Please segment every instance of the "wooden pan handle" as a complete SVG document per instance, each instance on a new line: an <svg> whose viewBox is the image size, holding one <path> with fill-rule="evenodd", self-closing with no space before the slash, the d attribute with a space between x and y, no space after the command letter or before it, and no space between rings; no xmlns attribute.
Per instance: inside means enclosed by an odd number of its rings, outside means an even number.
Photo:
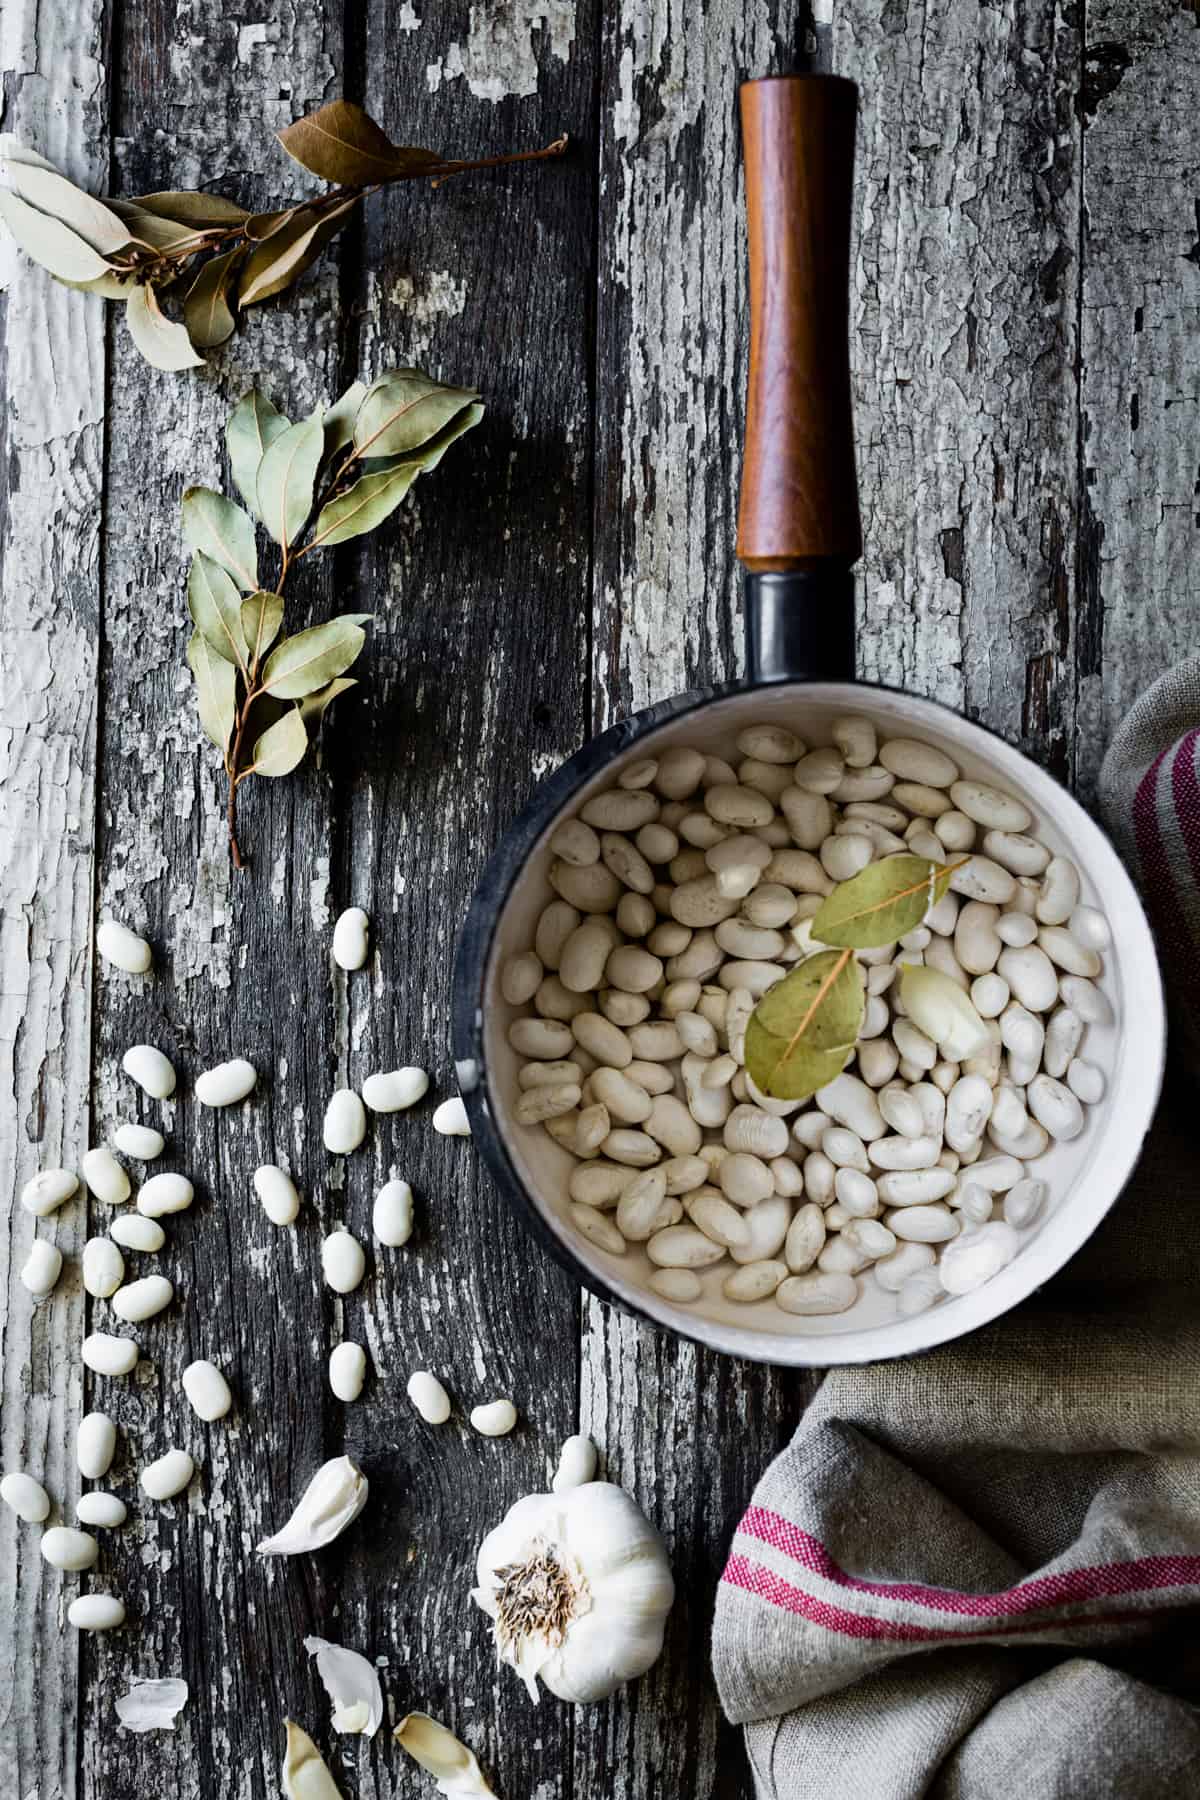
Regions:
<svg viewBox="0 0 1200 1800"><path fill-rule="evenodd" d="M848 348L848 277L857 91L854 82L830 76L794 76L750 81L741 87L748 226L751 317L750 366L737 554L748 571L783 571L804 568L814 559L857 560L862 547L853 441Z"/></svg>

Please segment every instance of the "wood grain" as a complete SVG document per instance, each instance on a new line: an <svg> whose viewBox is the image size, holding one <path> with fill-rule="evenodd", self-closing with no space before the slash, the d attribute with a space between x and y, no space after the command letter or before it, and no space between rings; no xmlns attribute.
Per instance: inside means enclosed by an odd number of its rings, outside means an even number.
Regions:
<svg viewBox="0 0 1200 1800"><path fill-rule="evenodd" d="M741 1742L721 1724L707 1664L712 1597L733 1522L812 1391L809 1379L734 1363L662 1336L579 1294L518 1232L463 1141L435 1139L426 1106L376 1123L363 1151L343 1164L320 1149L319 1118L334 1086L414 1060L452 1092L445 1026L453 935L483 857L536 778L621 713L742 666L734 542L748 326L737 83L790 67L811 37L799 0L537 0L292 9L253 18L166 0L103 8L19 0L5 29L5 124L99 187L111 119L117 188L204 184L258 200L308 189L269 133L339 91L360 98L399 137L467 155L573 137L566 162L381 195L332 257L195 376L154 375L132 352L119 316L13 260L0 312L3 561L2 914L0 1191L7 1201L37 1165L76 1158L121 1117L159 1118L199 1195L159 1260L181 1298L142 1333L146 1359L128 1384L81 1379L82 1299L73 1273L35 1316L16 1277L34 1227L24 1212L6 1212L3 1458L39 1472L72 1516L74 1427L85 1406L110 1406L124 1435L111 1486L134 1500L138 1462L182 1442L202 1463L192 1492L105 1536L100 1575L127 1595L132 1628L80 1648L61 1616L77 1581L41 1564L34 1531L0 1512L0 1556L18 1575L0 1635L0 1792L46 1800L274 1796L285 1711L310 1728L354 1800L426 1791L389 1741L337 1740L301 1637L312 1631L379 1657L391 1714L428 1705L472 1742L508 1800L749 1800ZM1192 647L1198 269L1200 44L1191 15L1154 0L1074 14L1049 3L847 0L819 30L820 54L861 85L851 346L866 546L860 611L862 671L961 705L1089 789L1111 725L1152 675ZM196 728L187 678L178 496L185 482L224 480L220 431L231 403L261 370L279 403L298 411L359 373L410 360L484 388L488 415L376 540L338 553L296 587L293 617L373 611L362 689L332 710L317 763L247 799L252 874L230 879L213 757ZM563 1434L583 1428L668 1537L680 1592L663 1660L643 1682L591 1710L531 1704L493 1657L466 1594L477 1540L516 1496L547 1481ZM346 1449L368 1470L372 1503L355 1531L322 1555L265 1566L252 1553L321 1460ZM375 1253L361 1293L335 1301L319 1282L320 1235L342 1221L366 1238L373 1192L392 1173L414 1182L420 1223L409 1250ZM460 1407L509 1391L524 1422L506 1444L420 1425L402 1393L414 1366L439 1370ZM111 1707L132 1676L183 1673L192 1691L177 1732L140 1738L117 1730ZM153 979L90 968L92 900L152 936ZM237 1052L261 1067L260 1091L233 1114L202 1114L189 1093L197 1069ZM181 1367L203 1353L227 1366L239 1400L226 1426L200 1426L178 1391ZM119 1073L123 1049L144 1037L178 1057L182 1098L160 1110ZM248 1186L265 1160L290 1165L306 1197L294 1232L269 1227ZM330 924L352 902L373 915L372 962L349 978L330 964ZM362 1403L345 1409L328 1393L325 1359L343 1335L364 1343L373 1369ZM40 1229L74 1251L85 1235L81 1203Z"/></svg>

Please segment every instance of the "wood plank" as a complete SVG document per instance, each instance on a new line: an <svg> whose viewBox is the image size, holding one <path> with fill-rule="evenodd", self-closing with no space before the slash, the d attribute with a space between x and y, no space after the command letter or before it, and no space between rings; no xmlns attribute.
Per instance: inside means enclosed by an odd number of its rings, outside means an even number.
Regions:
<svg viewBox="0 0 1200 1800"><path fill-rule="evenodd" d="M488 404L484 421L414 493L395 530L368 540L346 572L375 614L357 730L335 748L334 775L344 822L334 851L334 906L360 902L376 921L376 959L369 982L351 982L342 1031L351 1079L411 1060L431 1067L438 1099L455 1091L448 1041L453 941L488 851L537 778L576 747L585 731L587 573L590 535L589 322L595 175L585 147L593 108L594 20L588 4L551 7L537 29L528 8L489 8L486 39L479 9L464 4L425 9L413 30L396 33L393 8L376 0L366 18L367 106L393 134L467 157L542 145L566 129L580 148L567 162L460 179L432 193L414 184L379 197L367 214L363 285L355 297L364 371L415 361L448 381L478 382ZM562 1438L576 1428L578 1293L514 1221L470 1146L432 1133L428 1106L389 1125L349 1170L348 1206L361 1215L388 1174L404 1174L418 1192L420 1228L386 1292L360 1310L381 1375L370 1407L353 1410L350 1442L388 1446L385 1464L394 1499L392 1527L348 1570L341 1596L347 1641L392 1655L394 1706L430 1709L471 1743L505 1795L571 1795L572 1711L547 1698L536 1711L511 1670L498 1670L485 1618L468 1601L479 1540L520 1495L546 1488ZM457 1399L455 1423L434 1432L415 1419L403 1385L413 1367L436 1369ZM523 1418L512 1439L487 1443L463 1423L471 1405L510 1394ZM355 1791L366 1799L393 1793L395 1749L378 1746Z"/></svg>
<svg viewBox="0 0 1200 1800"><path fill-rule="evenodd" d="M252 782L241 820L253 867L235 879L228 863L218 759L199 731L184 653L188 631L178 498L189 482L225 483L223 427L232 404L260 373L269 392L293 416L336 390L340 346L337 258L327 260L279 305L258 310L208 369L172 377L148 369L114 320L105 552L100 905L149 932L159 957L153 980L105 976L99 995L95 1072L98 1131L129 1115L163 1121L170 1141L161 1165L189 1173L198 1188L194 1208L167 1223L169 1246L153 1263L177 1283L177 1303L139 1331L145 1358L134 1381L89 1383L89 1404L109 1406L123 1429L115 1486L132 1500L132 1523L104 1551L133 1614L133 1629L87 1646L82 1791L99 1799L164 1790L259 1800L277 1793L285 1712L324 1736L328 1707L300 1640L329 1626L349 1541L320 1556L264 1563L252 1546L286 1518L299 1491L322 1460L342 1450L341 1421L324 1376L337 1307L319 1277L319 1238L342 1214L336 1167L320 1148L320 1121L336 1068L327 929L332 790L328 775L311 766L280 783ZM340 44L336 18L302 10L242 28L219 12L189 20L184 54L166 11L127 12L118 35L116 156L122 192L210 184L259 203L312 190L312 182L273 144L273 131L327 98ZM133 1674L184 1675L192 1693L175 1735L117 1731L112 1705ZM206 1111L191 1094L195 1072L237 1053L251 1058L262 1077L253 1101L227 1112ZM159 1043L180 1065L180 1099L161 1108L137 1094L119 1068L124 1047L136 1039ZM183 1366L206 1355L227 1370L238 1400L228 1422L202 1426L179 1389ZM200 1472L186 1498L153 1506L136 1489L137 1466L175 1444L195 1454ZM249 1189L253 1169L267 1160L291 1167L306 1198L295 1229L275 1230ZM304 623L335 610L330 569L297 580L288 619Z"/></svg>
<svg viewBox="0 0 1200 1800"><path fill-rule="evenodd" d="M744 76L792 69L802 39L799 7L680 4L671 8L628 0L607 15L602 41L601 156L593 710L596 727L681 689L726 678L741 668L740 583L733 555L748 326L737 83ZM579 1796L607 1793L619 1768L631 1798L678 1792L682 1777L695 1797L749 1795L752 1786L740 1739L721 1722L708 1661L713 1596L732 1530L762 1469L793 1433L811 1379L733 1362L661 1334L589 1299L584 1311L582 1425L604 1447L606 1472L631 1490L668 1539L678 1590L664 1657L641 1683L577 1717L574 1773Z"/></svg>
<svg viewBox="0 0 1200 1800"><path fill-rule="evenodd" d="M73 1256L83 1241L83 1205L75 1200L51 1219L36 1221L15 1202L21 1186L41 1167L77 1167L87 1145L91 979L90 941L98 639L96 581L104 415L104 329L101 308L59 285L16 253L7 235L0 251L0 359L6 402L0 421L0 636L0 923L0 1071L5 1127L0 1135L0 1342L3 1348L0 1460L5 1471L22 1467L43 1481L53 1500L52 1522L74 1522L74 1430L81 1411L82 1294L70 1263L53 1297L35 1307L17 1277L36 1234ZM4 1625L0 1638L0 1791L66 1800L75 1795L79 1645L64 1613L80 1582L48 1568L37 1551L38 1530L1 1508L0 1565L6 1572ZM106 172L107 96L102 77L103 6L15 2L0 34L5 126L83 184L101 182Z"/></svg>
<svg viewBox="0 0 1200 1800"><path fill-rule="evenodd" d="M1193 368L1200 317L1200 227L1194 199L1200 188L1200 159L1195 122L1200 113L1200 35L1194 15L1154 0L1123 8L1105 2L1087 10L1084 89L1086 254L1080 300L1082 378L1080 595L1077 634L1078 762L1086 793L1091 791L1105 746L1134 698L1159 674L1195 651L1200 579L1197 570L1197 444L1200 440L1200 401Z"/></svg>
<svg viewBox="0 0 1200 1800"><path fill-rule="evenodd" d="M946 0L920 6L898 25L888 0L869 0L834 11L833 65L862 86L852 320L859 472L866 543L860 611L860 670L864 676L931 695L999 730L1060 775L1072 773L1074 700L1071 617L1075 601L1076 387L1080 126L1074 106L1079 76L1078 32L1055 4L967 8Z"/></svg>

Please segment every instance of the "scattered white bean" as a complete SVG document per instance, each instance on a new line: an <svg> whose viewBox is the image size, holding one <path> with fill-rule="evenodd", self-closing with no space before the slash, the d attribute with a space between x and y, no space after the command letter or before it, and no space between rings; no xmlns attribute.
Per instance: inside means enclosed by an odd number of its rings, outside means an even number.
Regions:
<svg viewBox="0 0 1200 1800"><path fill-rule="evenodd" d="M97 1201L107 1206L120 1206L128 1200L132 1190L128 1174L106 1146L87 1150L81 1161L82 1174L88 1189Z"/></svg>
<svg viewBox="0 0 1200 1800"><path fill-rule="evenodd" d="M76 1460L80 1474L87 1480L101 1479L107 1474L115 1454L117 1442L116 1425L109 1416L101 1412L90 1412L81 1419L76 1434Z"/></svg>
<svg viewBox="0 0 1200 1800"><path fill-rule="evenodd" d="M201 1420L211 1423L227 1415L232 1405L232 1395L226 1378L213 1362L206 1359L197 1359L188 1364L183 1371L181 1380L185 1395L194 1411Z"/></svg>
<svg viewBox="0 0 1200 1800"><path fill-rule="evenodd" d="M362 1145L366 1132L366 1114L362 1100L356 1091L348 1088L335 1090L326 1107L323 1124L323 1140L326 1150L335 1155L350 1154Z"/></svg>
<svg viewBox="0 0 1200 1800"><path fill-rule="evenodd" d="M435 1109L432 1120L434 1130L444 1136L471 1136L470 1125L464 1102L460 1097L454 1097L444 1101Z"/></svg>
<svg viewBox="0 0 1200 1800"><path fill-rule="evenodd" d="M62 1251L46 1239L35 1239L31 1245L25 1262L20 1271L20 1280L28 1292L36 1299L45 1298L52 1292L61 1274L63 1263Z"/></svg>
<svg viewBox="0 0 1200 1800"><path fill-rule="evenodd" d="M351 907L342 912L335 923L332 940L332 951L335 963L344 971L355 971L361 969L367 961L369 946L369 917L361 907Z"/></svg>
<svg viewBox="0 0 1200 1800"><path fill-rule="evenodd" d="M330 1353L328 1371L331 1390L338 1399L347 1403L355 1402L361 1395L366 1373L366 1353L360 1345L349 1341L338 1344Z"/></svg>
<svg viewBox="0 0 1200 1800"><path fill-rule="evenodd" d="M103 1490L91 1490L81 1495L76 1504L76 1517L82 1524L95 1527L114 1529L124 1524L128 1516L125 1502L115 1495Z"/></svg>
<svg viewBox="0 0 1200 1800"><path fill-rule="evenodd" d="M277 1165L261 1165L253 1175L253 1188L270 1223L280 1227L291 1224L297 1217L300 1207L300 1197L292 1178Z"/></svg>
<svg viewBox="0 0 1200 1800"><path fill-rule="evenodd" d="M50 1497L40 1482L23 1471L9 1471L0 1480L0 1499L25 1522L39 1524L49 1516L51 1505Z"/></svg>
<svg viewBox="0 0 1200 1800"><path fill-rule="evenodd" d="M252 1064L244 1058L234 1058L200 1074L195 1080L195 1095L202 1105L214 1108L224 1107L241 1101L251 1093L256 1085L257 1073Z"/></svg>
<svg viewBox="0 0 1200 1800"><path fill-rule="evenodd" d="M63 1169L47 1169L39 1172L26 1183L21 1191L21 1205L28 1211L38 1217L49 1216L77 1192L79 1184L78 1178L72 1173Z"/></svg>
<svg viewBox="0 0 1200 1800"><path fill-rule="evenodd" d="M139 1190L136 1203L138 1213L147 1218L154 1219L188 1209L193 1202L194 1190L192 1182L185 1176L170 1171L152 1176Z"/></svg>
<svg viewBox="0 0 1200 1800"><path fill-rule="evenodd" d="M118 1376L130 1373L137 1364L140 1353L138 1344L132 1340L101 1332L93 1332L84 1338L81 1353L85 1366L100 1374Z"/></svg>
<svg viewBox="0 0 1200 1800"><path fill-rule="evenodd" d="M400 1179L392 1179L379 1190L373 1206L372 1226L375 1237L387 1247L401 1247L409 1241L413 1228L413 1192L408 1182Z"/></svg>
<svg viewBox="0 0 1200 1800"><path fill-rule="evenodd" d="M126 1284L115 1291L110 1302L113 1312L124 1322L141 1322L156 1316L170 1305L174 1297L174 1286L168 1278L158 1275L150 1275Z"/></svg>
<svg viewBox="0 0 1200 1800"><path fill-rule="evenodd" d="M425 1071L416 1067L403 1067L396 1070L369 1075L362 1084L362 1099L370 1110L377 1113L388 1113L406 1109L418 1102L429 1089L429 1077Z"/></svg>
<svg viewBox="0 0 1200 1800"><path fill-rule="evenodd" d="M473 1429L482 1435L489 1437L501 1437L512 1431L517 1421L517 1411L511 1400L504 1398L473 1407L469 1417Z"/></svg>
<svg viewBox="0 0 1200 1800"><path fill-rule="evenodd" d="M99 1547L96 1539L86 1532L68 1526L53 1526L44 1531L39 1541L39 1548L44 1559L50 1566L61 1570L82 1571L94 1566L99 1556Z"/></svg>
<svg viewBox="0 0 1200 1800"><path fill-rule="evenodd" d="M326 1283L335 1293L343 1294L353 1292L363 1280L366 1267L365 1254L359 1241L347 1230L336 1230L324 1238L321 1249L322 1272Z"/></svg>
<svg viewBox="0 0 1200 1800"><path fill-rule="evenodd" d="M123 1123L114 1132L113 1141L117 1150L137 1161L152 1161L162 1154L165 1147L165 1140L162 1133L153 1128L134 1123Z"/></svg>
<svg viewBox="0 0 1200 1800"><path fill-rule="evenodd" d="M109 1227L109 1236L122 1248L144 1253L153 1253L162 1249L167 1241L165 1231L157 1222L138 1213L116 1215Z"/></svg>
<svg viewBox="0 0 1200 1800"><path fill-rule="evenodd" d="M125 1275L125 1263L117 1244L108 1237L93 1237L85 1243L81 1257L81 1273L85 1291L95 1297L108 1298L121 1286Z"/></svg>
<svg viewBox="0 0 1200 1800"><path fill-rule="evenodd" d="M88 1631L103 1631L119 1628L124 1622L126 1614L123 1602L118 1597L102 1594L92 1593L75 1598L69 1606L67 1612L68 1622L77 1629Z"/></svg>
<svg viewBox="0 0 1200 1800"><path fill-rule="evenodd" d="M96 948L102 959L127 972L138 974L147 972L152 966L152 951L149 942L124 924L114 920L100 922L96 932Z"/></svg>
<svg viewBox="0 0 1200 1800"><path fill-rule="evenodd" d="M429 1371L417 1370L409 1378L406 1389L409 1398L420 1415L430 1425L442 1425L449 1419L451 1408L450 1399L442 1383Z"/></svg>
<svg viewBox="0 0 1200 1800"><path fill-rule="evenodd" d="M174 1498L189 1486L195 1474L195 1462L191 1455L178 1448L172 1449L143 1467L139 1476L139 1485L150 1499L160 1501Z"/></svg>

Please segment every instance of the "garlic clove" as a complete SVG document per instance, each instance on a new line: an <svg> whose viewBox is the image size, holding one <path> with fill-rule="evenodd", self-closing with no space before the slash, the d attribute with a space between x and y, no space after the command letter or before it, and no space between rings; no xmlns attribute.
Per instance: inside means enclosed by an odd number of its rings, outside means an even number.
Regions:
<svg viewBox="0 0 1200 1800"><path fill-rule="evenodd" d="M282 1771L283 1791L289 1800L343 1800L343 1796L311 1738L291 1720L285 1719L286 1743Z"/></svg>
<svg viewBox="0 0 1200 1800"><path fill-rule="evenodd" d="M358 1516L366 1504L369 1482L349 1457L343 1456L327 1462L316 1472L282 1530L258 1543L257 1552L264 1555L294 1555L323 1547L338 1537Z"/></svg>
<svg viewBox="0 0 1200 1800"><path fill-rule="evenodd" d="M176 1678L158 1679L135 1677L129 1691L115 1701L115 1709L122 1726L127 1730L137 1733L159 1730L174 1731L176 1718L188 1700L189 1692L187 1681Z"/></svg>
<svg viewBox="0 0 1200 1800"><path fill-rule="evenodd" d="M435 1777L437 1791L453 1800L479 1800L482 1796L496 1800L495 1791L484 1778L474 1754L444 1726L425 1713L410 1713L400 1722L393 1735L410 1756Z"/></svg>
<svg viewBox="0 0 1200 1800"><path fill-rule="evenodd" d="M315 1636L308 1636L303 1640L306 1651L316 1659L317 1672L333 1704L332 1723L336 1732L374 1736L383 1720L384 1704L377 1671L371 1663L360 1654Z"/></svg>

